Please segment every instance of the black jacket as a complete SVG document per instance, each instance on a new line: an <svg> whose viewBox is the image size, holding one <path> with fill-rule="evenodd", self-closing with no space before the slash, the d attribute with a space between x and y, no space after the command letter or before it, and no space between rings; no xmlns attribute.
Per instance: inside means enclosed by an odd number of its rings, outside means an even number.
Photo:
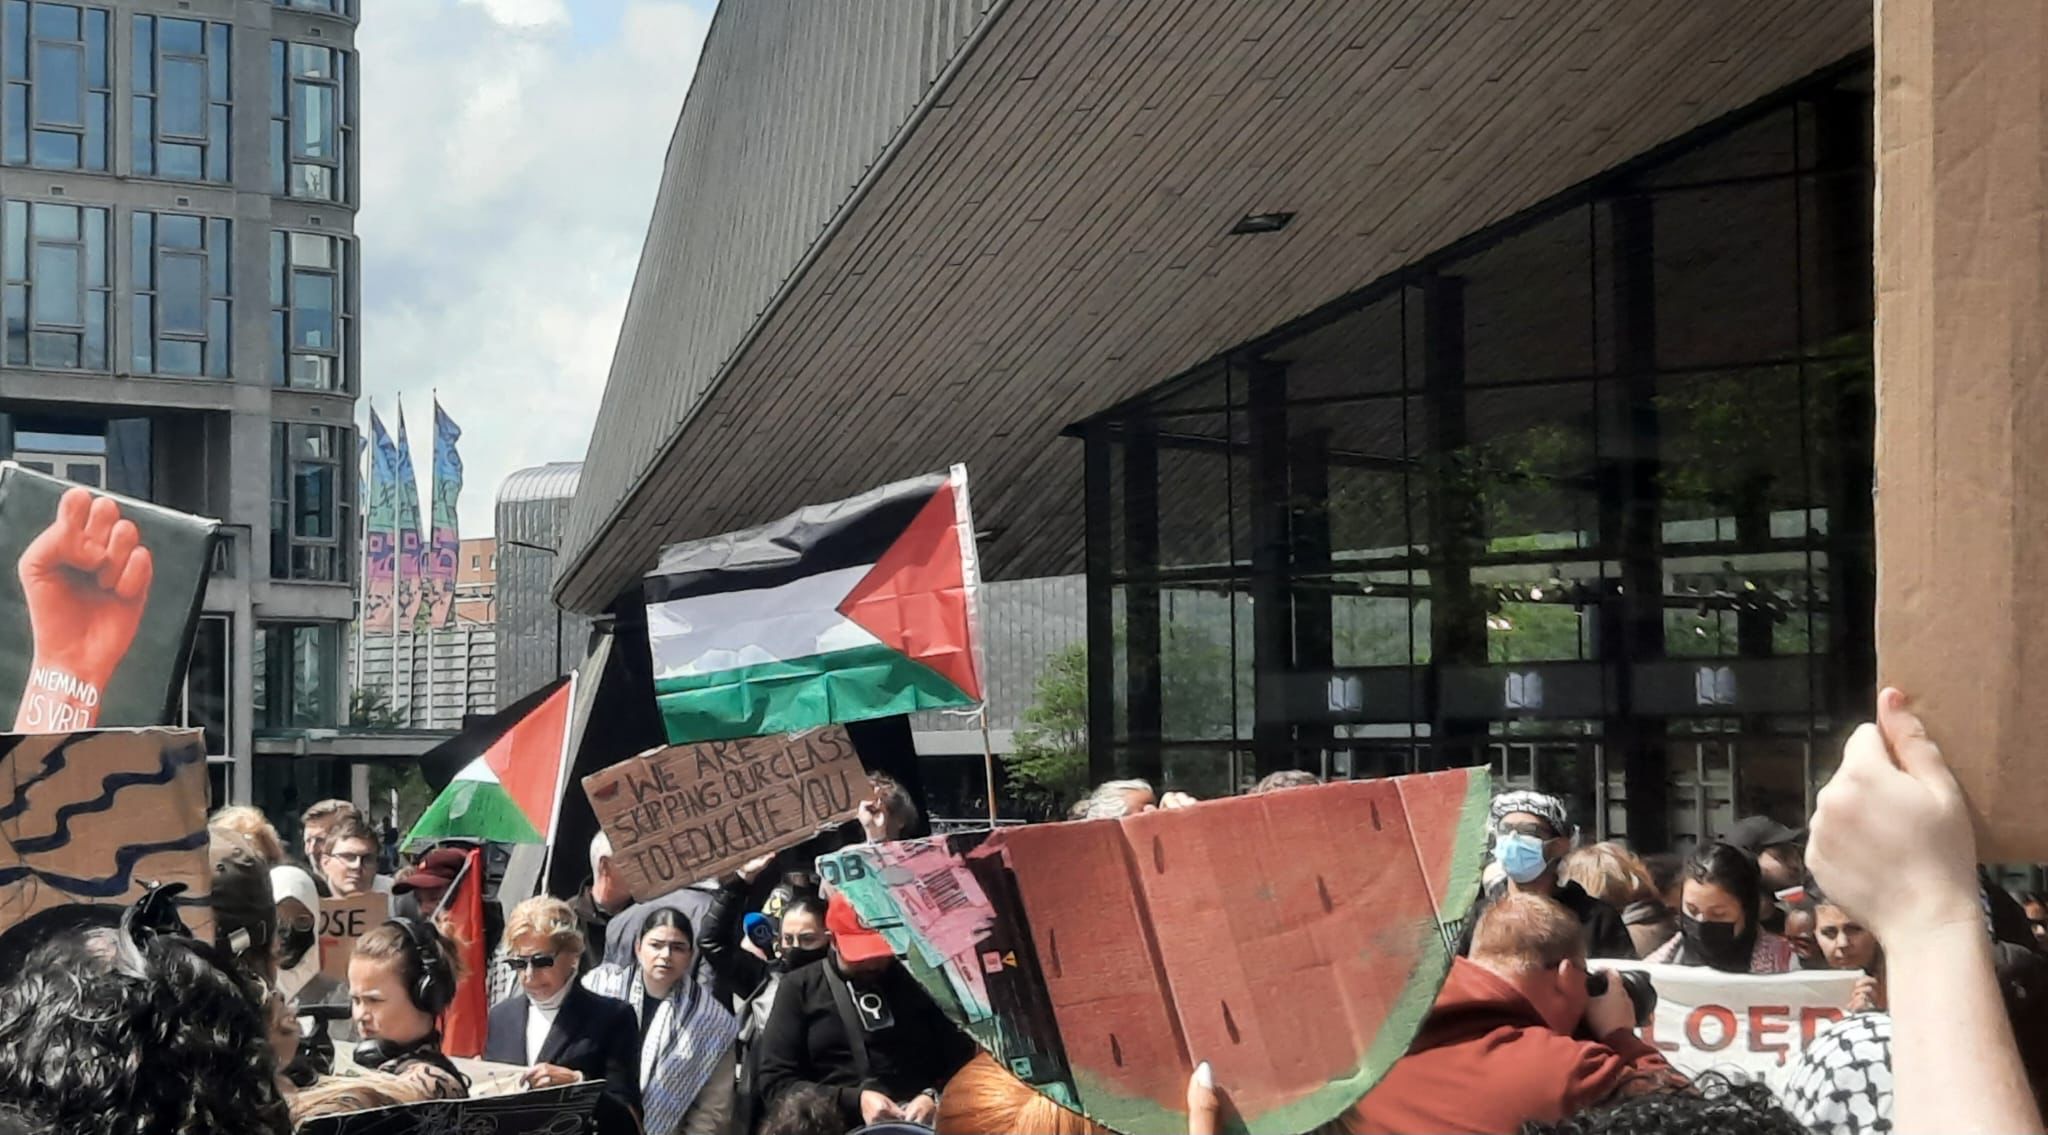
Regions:
<svg viewBox="0 0 2048 1135"><path fill-rule="evenodd" d="M1593 897L1575 882L1560 881L1552 897L1579 921L1585 934L1589 959L1637 960L1638 955L1621 915L1610 905ZM1495 892L1482 895L1467 918L1458 951L1461 956L1469 955L1473 932L1485 910L1499 896Z"/></svg>
<svg viewBox="0 0 2048 1135"><path fill-rule="evenodd" d="M761 1115L781 1094L807 1083L833 1088L848 1123L859 1126L861 1091L876 1090L899 1102L907 1102L926 1089L938 1089L974 1055L975 1043L954 1025L901 965L893 962L877 979L850 981L854 992L878 994L894 1022L887 1027L863 1032L869 1067L862 1077L827 972L836 972L836 961L830 958L784 975L758 1048L755 1085Z"/></svg>
<svg viewBox="0 0 2048 1135"><path fill-rule="evenodd" d="M734 878L720 888L698 926L696 946L700 961L708 967L714 980L712 987L721 1004L732 1005L735 999L750 998L766 982L771 972L770 964L743 948L740 941L742 923L747 910L748 885Z"/></svg>
<svg viewBox="0 0 2048 1135"><path fill-rule="evenodd" d="M540 1052L529 1057L525 1050L529 999L521 992L490 1009L485 1060L516 1065L550 1063L579 1072L588 1080L605 1080L604 1094L598 1107L599 1131L605 1135L632 1135L638 1131L640 1047L639 1021L632 1007L574 984L558 1013Z"/></svg>

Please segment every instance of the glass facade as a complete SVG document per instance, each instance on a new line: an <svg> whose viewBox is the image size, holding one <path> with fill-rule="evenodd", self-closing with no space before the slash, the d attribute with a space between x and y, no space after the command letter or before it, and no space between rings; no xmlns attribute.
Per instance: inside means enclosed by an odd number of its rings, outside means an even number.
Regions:
<svg viewBox="0 0 2048 1135"><path fill-rule="evenodd" d="M232 223L227 219L138 211L131 214L132 347L135 373L217 378L230 377Z"/></svg>
<svg viewBox="0 0 2048 1135"><path fill-rule="evenodd" d="M341 725L342 658L342 624L323 622L265 622L257 624L252 661L254 674L253 709L256 729L332 728Z"/></svg>
<svg viewBox="0 0 2048 1135"><path fill-rule="evenodd" d="M131 93L132 171L136 175L199 181L224 182L230 179L231 96L231 28L228 24L167 17L136 16L132 20Z"/></svg>
<svg viewBox="0 0 2048 1135"><path fill-rule="evenodd" d="M107 171L110 127L110 18L107 10L66 4L9 0L0 9L0 56L4 56L5 97L0 99L0 156L7 164L56 169Z"/></svg>
<svg viewBox="0 0 2048 1135"><path fill-rule="evenodd" d="M354 432L341 427L279 422L273 424L273 481L271 527L271 578L283 580L344 583L350 581L353 486L349 483Z"/></svg>
<svg viewBox="0 0 2048 1135"><path fill-rule="evenodd" d="M347 350L353 331L348 282L352 244L348 240L321 234L273 231L270 240L270 293L273 384L300 389L338 392L351 389Z"/></svg>
<svg viewBox="0 0 2048 1135"><path fill-rule="evenodd" d="M54 203L7 200L0 209L0 243L4 245L5 365L104 371L108 368L109 249L107 209Z"/></svg>
<svg viewBox="0 0 2048 1135"><path fill-rule="evenodd" d="M349 74L351 59L346 51L320 45L274 40L270 47L271 193L336 202L348 201L348 160L354 123Z"/></svg>
<svg viewBox="0 0 2048 1135"><path fill-rule="evenodd" d="M1277 768L1307 768L1339 779L1489 763L1505 781L1567 796L1591 830L1651 847L1679 846L1748 812L1797 819L1872 689L1871 388L1872 275L1869 73L1863 70L1789 92L1397 273L1077 428L1087 445L1092 760L1096 776L1142 775L1199 793L1222 793Z"/></svg>

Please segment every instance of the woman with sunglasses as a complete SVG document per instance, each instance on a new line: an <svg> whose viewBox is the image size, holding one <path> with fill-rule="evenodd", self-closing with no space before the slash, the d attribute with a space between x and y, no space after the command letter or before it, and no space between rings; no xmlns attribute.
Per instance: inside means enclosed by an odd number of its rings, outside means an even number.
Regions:
<svg viewBox="0 0 2048 1135"><path fill-rule="evenodd" d="M604 996L623 1000L638 1017L639 1065L646 1135L722 1135L732 1127L735 1092L735 1042L740 1024L693 975L695 964L690 921L683 912L671 907L655 907L639 928L632 963L605 963L584 979L585 986Z"/></svg>
<svg viewBox="0 0 2048 1135"><path fill-rule="evenodd" d="M576 915L566 902L540 895L515 906L506 925L503 963L519 977L520 991L491 1009L484 1058L494 1062L529 1066L524 1081L529 1088L553 1088L588 1080L604 1080L605 1087L596 1112L600 1135L635 1135L641 1099L636 1018L630 1006L592 992L575 981L584 943Z"/></svg>

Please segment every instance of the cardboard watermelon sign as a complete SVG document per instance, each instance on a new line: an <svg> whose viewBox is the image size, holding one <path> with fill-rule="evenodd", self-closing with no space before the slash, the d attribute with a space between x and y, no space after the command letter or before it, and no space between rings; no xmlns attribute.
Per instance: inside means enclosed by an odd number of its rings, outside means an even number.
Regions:
<svg viewBox="0 0 2048 1135"><path fill-rule="evenodd" d="M1186 1131L1185 1086L1196 1062L1209 1061L1249 1133L1309 1131L1341 1115L1370 1090L1409 1046L1449 968L1453 940L1478 892L1490 791L1485 769L1471 769L1395 779L1351 782L1223 800L1116 820L1030 826L847 849L819 858L819 870L892 945L914 976L992 1056L1042 1093L1126 1135Z"/></svg>

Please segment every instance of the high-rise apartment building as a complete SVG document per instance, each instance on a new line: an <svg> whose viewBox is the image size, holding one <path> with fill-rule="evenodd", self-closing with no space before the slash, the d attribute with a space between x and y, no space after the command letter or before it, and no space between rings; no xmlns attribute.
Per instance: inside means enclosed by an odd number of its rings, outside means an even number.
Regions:
<svg viewBox="0 0 2048 1135"><path fill-rule="evenodd" d="M0 257L4 262L4 342L0 342L0 456L224 522L225 528L191 660L183 717L206 730L217 798L277 803L348 785L346 770L255 757L259 733L337 726L346 720L345 629L354 609L357 444L353 408L359 388L354 214L357 204L356 0L101 0L87 3L5 0L0 6Z"/></svg>

